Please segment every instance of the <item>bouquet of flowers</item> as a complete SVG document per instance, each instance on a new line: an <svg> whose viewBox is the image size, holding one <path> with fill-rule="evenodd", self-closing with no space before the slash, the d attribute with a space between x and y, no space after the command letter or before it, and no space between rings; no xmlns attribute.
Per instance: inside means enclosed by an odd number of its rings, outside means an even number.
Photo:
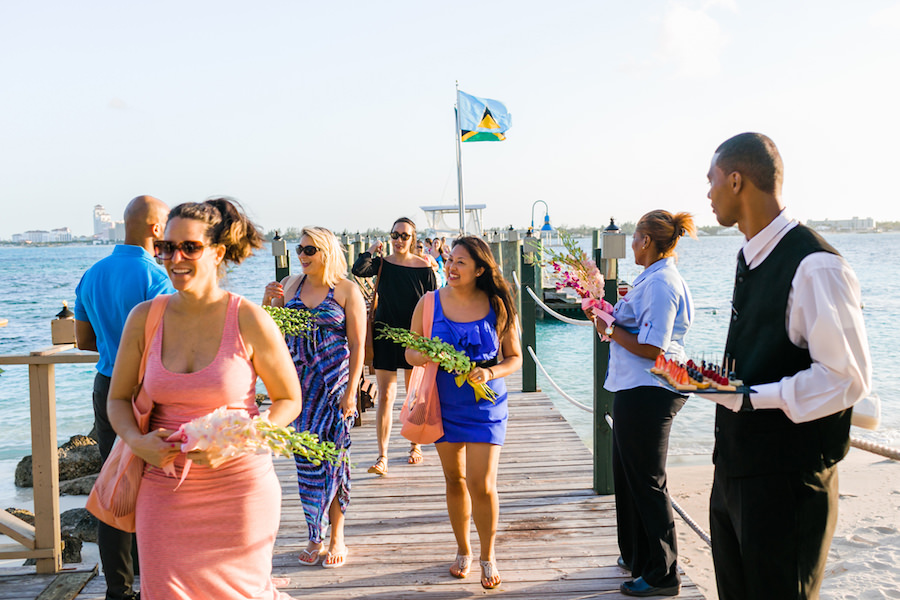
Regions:
<svg viewBox="0 0 900 600"><path fill-rule="evenodd" d="M307 337L317 329L317 326L311 311L302 309L293 309L271 306L263 306L263 308L274 320L283 334L293 336Z"/></svg>
<svg viewBox="0 0 900 600"><path fill-rule="evenodd" d="M565 249L564 253L556 251L551 248L543 248L548 257L544 262L550 265L560 279L555 283L557 291L566 288L572 288L581 299L582 310L590 310L593 315L601 318L609 326L615 321L612 316L613 306L603 299L605 281L596 264L578 244L574 237L567 233L560 232L560 238Z"/></svg>
<svg viewBox="0 0 900 600"><path fill-rule="evenodd" d="M205 450L215 457L228 458L248 454L265 454L271 451L290 458L295 454L301 455L318 467L324 460L333 464L347 459L341 456L333 442L320 442L317 435L306 432L296 432L292 426L282 427L271 424L264 416L251 417L247 410L221 407L213 412L184 424L166 440L181 443L181 452L186 453L197 450ZM187 461L183 470L180 485L186 478L191 462ZM174 466L170 464L163 469L170 475L175 476Z"/></svg>
<svg viewBox="0 0 900 600"><path fill-rule="evenodd" d="M429 338L402 328L393 327L380 323L382 328L377 339L388 339L405 347L421 352L447 372L456 375L455 380L458 387L468 382L474 389L476 403L482 398L494 403L497 396L495 391L485 383L472 384L467 378L468 374L476 367L475 363L467 356L439 338Z"/></svg>

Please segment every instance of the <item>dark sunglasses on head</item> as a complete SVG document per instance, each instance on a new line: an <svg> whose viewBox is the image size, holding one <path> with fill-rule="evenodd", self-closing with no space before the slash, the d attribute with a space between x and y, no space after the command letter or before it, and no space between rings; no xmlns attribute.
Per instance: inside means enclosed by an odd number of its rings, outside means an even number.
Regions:
<svg viewBox="0 0 900 600"><path fill-rule="evenodd" d="M299 257L302 254L304 254L307 256L312 256L316 254L319 249L316 247L311 245L307 246L299 245L296 248L296 252Z"/></svg>
<svg viewBox="0 0 900 600"><path fill-rule="evenodd" d="M406 241L410 239L411 235L405 232L401 233L396 231L392 231L390 235L391 239L395 240L400 239Z"/></svg>
<svg viewBox="0 0 900 600"><path fill-rule="evenodd" d="M173 258L176 250L180 252L183 258L187 260L196 260L201 256L206 245L202 242L198 241L185 241L177 243L171 241L157 240L153 244L156 257L166 260Z"/></svg>

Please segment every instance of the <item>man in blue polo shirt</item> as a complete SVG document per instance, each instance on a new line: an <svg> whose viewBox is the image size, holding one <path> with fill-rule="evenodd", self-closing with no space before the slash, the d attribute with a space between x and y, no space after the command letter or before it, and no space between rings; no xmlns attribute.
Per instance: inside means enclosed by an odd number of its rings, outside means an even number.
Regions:
<svg viewBox="0 0 900 600"><path fill-rule="evenodd" d="M129 203L125 211L125 242L115 247L111 255L95 263L83 276L76 289L76 305L75 310L77 347L100 352L93 389L93 406L101 460L106 462L117 435L108 421L106 405L110 381L122 331L129 313L133 307L160 294L174 292L166 272L153 257L153 241L161 239L167 221L168 207L158 199L148 196L138 196ZM133 534L116 529L101 522L98 531L98 546L107 584L106 600L131 600L141 597L132 588L134 577L132 554Z"/></svg>

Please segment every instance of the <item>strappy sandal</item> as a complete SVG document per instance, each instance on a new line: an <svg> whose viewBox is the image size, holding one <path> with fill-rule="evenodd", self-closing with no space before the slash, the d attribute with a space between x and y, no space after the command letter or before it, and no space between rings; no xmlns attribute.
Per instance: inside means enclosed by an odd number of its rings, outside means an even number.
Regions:
<svg viewBox="0 0 900 600"><path fill-rule="evenodd" d="M299 553L298 561L301 565L310 566L317 566L323 557L323 548L320 546L319 548L314 550L305 549Z"/></svg>
<svg viewBox="0 0 900 600"><path fill-rule="evenodd" d="M330 569L340 568L344 565L349 554L349 548L345 546L343 550L338 552L327 552L322 563L323 568Z"/></svg>
<svg viewBox="0 0 900 600"><path fill-rule="evenodd" d="M452 576L456 578L462 579L467 577L470 571L472 560L472 555L465 555L457 554L454 562L450 567L449 571Z"/></svg>
<svg viewBox="0 0 900 600"><path fill-rule="evenodd" d="M482 572L481 584L484 589L493 589L498 587L502 582L500 575L493 561L487 561L481 560L480 564ZM492 583L490 582L496 578L496 583Z"/></svg>
<svg viewBox="0 0 900 600"><path fill-rule="evenodd" d="M375 464L368 468L368 473L378 474L380 476L386 476L388 471L387 456L379 456Z"/></svg>
<svg viewBox="0 0 900 600"><path fill-rule="evenodd" d="M423 456L420 447L415 445L411 445L409 453L408 463L414 465L419 464L423 462Z"/></svg>

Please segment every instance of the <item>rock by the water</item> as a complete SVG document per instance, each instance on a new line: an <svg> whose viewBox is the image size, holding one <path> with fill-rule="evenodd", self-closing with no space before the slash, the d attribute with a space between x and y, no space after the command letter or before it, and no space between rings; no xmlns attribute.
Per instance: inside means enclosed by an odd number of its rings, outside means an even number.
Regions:
<svg viewBox="0 0 900 600"><path fill-rule="evenodd" d="M97 542L97 534L98 522L97 518L84 508L77 508L65 511L60 515L61 527L61 531L64 536L68 535L81 541L95 543Z"/></svg>
<svg viewBox="0 0 900 600"><path fill-rule="evenodd" d="M59 481L65 481L99 473L101 464L99 449L96 441L89 437L80 435L75 435L67 442L58 448L59 466ZM29 454L18 463L15 473L15 486L20 487L33 487L32 468L32 458Z"/></svg>
<svg viewBox="0 0 900 600"><path fill-rule="evenodd" d="M5 508L6 512L20 519L33 526L35 522L35 517L33 513L27 510L15 508Z"/></svg>
<svg viewBox="0 0 900 600"><path fill-rule="evenodd" d="M59 485L59 491L60 495L88 495L93 487L94 483L99 475L97 474L93 474L78 478L66 481L61 481Z"/></svg>

